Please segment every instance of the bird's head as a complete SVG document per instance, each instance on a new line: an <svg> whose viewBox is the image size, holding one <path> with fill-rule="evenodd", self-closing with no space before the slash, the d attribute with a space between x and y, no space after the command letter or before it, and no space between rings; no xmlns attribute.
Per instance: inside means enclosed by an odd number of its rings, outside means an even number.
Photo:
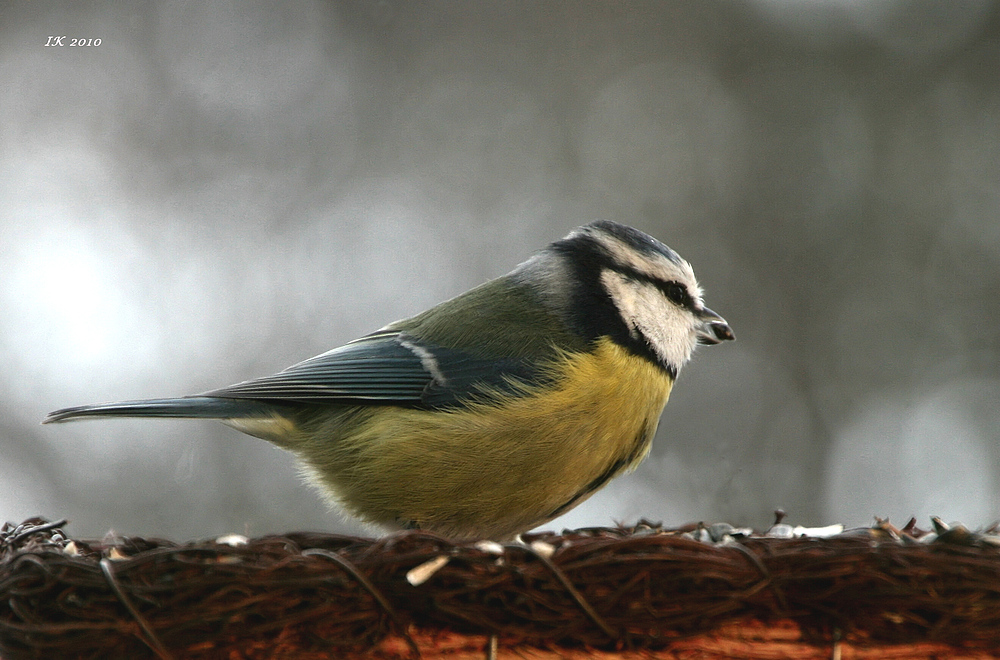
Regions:
<svg viewBox="0 0 1000 660"><path fill-rule="evenodd" d="M690 265L674 251L656 239L636 229L609 221L598 221L579 228L547 248L525 265L532 274L543 297L580 333L591 339L607 336L632 352L653 361L675 376L691 356L697 344L715 344L736 338L727 322L704 304L701 291Z"/></svg>

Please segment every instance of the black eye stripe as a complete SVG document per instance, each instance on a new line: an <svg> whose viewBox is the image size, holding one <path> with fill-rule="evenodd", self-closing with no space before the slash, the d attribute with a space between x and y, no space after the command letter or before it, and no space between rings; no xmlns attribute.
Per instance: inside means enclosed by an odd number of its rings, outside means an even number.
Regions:
<svg viewBox="0 0 1000 660"><path fill-rule="evenodd" d="M663 295L677 305L690 310L694 310L694 302L686 286L680 282L674 281L665 281L651 277L647 275L632 269L619 267L612 270L633 280L648 284L660 290Z"/></svg>
<svg viewBox="0 0 1000 660"><path fill-rule="evenodd" d="M692 300L685 287L677 282L670 282L665 284L661 284L660 288L669 300L677 304L686 308L692 307Z"/></svg>

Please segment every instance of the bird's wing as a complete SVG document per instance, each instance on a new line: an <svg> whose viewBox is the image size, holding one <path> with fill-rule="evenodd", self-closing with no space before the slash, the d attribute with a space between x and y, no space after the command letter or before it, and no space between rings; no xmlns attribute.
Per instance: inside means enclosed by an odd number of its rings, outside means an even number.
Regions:
<svg viewBox="0 0 1000 660"><path fill-rule="evenodd" d="M487 398L501 392L515 394L521 384L541 383L544 377L523 358L477 358L463 351L445 348L423 342L405 332L387 331L367 336L292 366L276 374L204 393L199 396L317 404L346 403L390 404L431 408L444 408L456 405L470 398Z"/></svg>

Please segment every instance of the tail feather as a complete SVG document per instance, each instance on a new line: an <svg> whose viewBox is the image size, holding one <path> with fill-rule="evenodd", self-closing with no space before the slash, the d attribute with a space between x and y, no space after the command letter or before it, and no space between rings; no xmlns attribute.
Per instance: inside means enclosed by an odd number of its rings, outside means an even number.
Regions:
<svg viewBox="0 0 1000 660"><path fill-rule="evenodd" d="M176 398L127 401L81 406L62 409L49 413L42 423L46 424L101 417L145 417L223 419L235 419L268 416L275 409L264 402L249 400L228 399L216 397L186 397Z"/></svg>

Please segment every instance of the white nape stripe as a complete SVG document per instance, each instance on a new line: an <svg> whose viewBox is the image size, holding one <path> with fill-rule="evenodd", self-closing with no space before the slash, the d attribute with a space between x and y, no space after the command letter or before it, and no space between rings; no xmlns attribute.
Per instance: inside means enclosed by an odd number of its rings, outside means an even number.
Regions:
<svg viewBox="0 0 1000 660"><path fill-rule="evenodd" d="M674 304L656 287L649 283L636 280L608 268L601 272L601 282L609 294L619 313L633 335L641 334L661 360L678 371L689 360L697 342L696 327L698 323L691 312Z"/></svg>

